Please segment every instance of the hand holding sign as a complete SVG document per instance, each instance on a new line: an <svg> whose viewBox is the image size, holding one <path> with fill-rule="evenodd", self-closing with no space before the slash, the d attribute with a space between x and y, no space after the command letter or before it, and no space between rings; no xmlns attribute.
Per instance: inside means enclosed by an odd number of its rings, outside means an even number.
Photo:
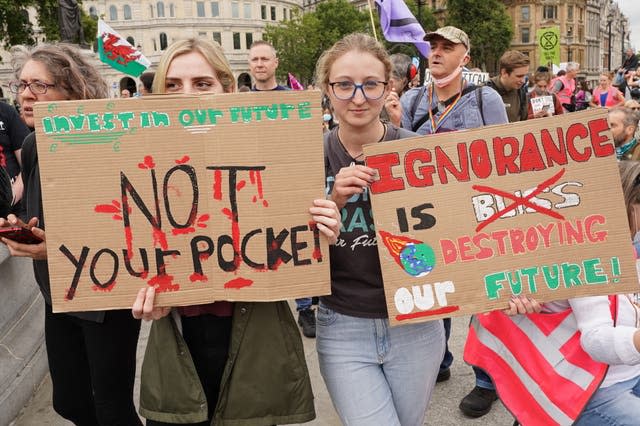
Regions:
<svg viewBox="0 0 640 426"><path fill-rule="evenodd" d="M336 178L331 196L339 209L343 208L349 199L354 195L363 193L368 186L374 181L375 174L375 170L367 166L352 164L351 166L342 168L336 176Z"/></svg>

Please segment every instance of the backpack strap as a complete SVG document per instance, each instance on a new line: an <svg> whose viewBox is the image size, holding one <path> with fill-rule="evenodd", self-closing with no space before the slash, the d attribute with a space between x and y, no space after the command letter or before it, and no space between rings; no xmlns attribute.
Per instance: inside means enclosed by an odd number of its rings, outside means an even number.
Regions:
<svg viewBox="0 0 640 426"><path fill-rule="evenodd" d="M485 121L483 107L482 86L477 86L477 89L479 89L475 91L478 108L481 116L482 125L484 126L485 125Z"/></svg>
<svg viewBox="0 0 640 426"><path fill-rule="evenodd" d="M429 119L429 112L423 116L415 123L414 123L412 127L412 131L415 132ZM481 86L472 85L466 87L462 92L460 98L471 92L477 89L481 88ZM457 95L455 95L450 98L444 101L443 103L446 107L453 103L457 97ZM431 109L431 115L436 115L438 112L438 108L437 106ZM422 92L427 91L425 87L424 91L420 91ZM484 123L484 116L483 118L483 125Z"/></svg>

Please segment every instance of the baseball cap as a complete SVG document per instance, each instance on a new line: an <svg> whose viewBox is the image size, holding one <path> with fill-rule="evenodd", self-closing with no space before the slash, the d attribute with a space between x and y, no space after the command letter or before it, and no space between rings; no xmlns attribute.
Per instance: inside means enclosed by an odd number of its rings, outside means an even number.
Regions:
<svg viewBox="0 0 640 426"><path fill-rule="evenodd" d="M440 28L435 31L427 33L424 38L425 41L430 41L435 38L440 37L444 38L456 44L463 44L469 50L469 39L467 34L463 31L458 28L451 26L446 26L441 28Z"/></svg>

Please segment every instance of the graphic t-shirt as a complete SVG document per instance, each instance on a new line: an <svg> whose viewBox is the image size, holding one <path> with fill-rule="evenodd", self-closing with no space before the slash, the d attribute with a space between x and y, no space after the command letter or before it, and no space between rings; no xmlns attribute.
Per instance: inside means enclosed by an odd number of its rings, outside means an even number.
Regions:
<svg viewBox="0 0 640 426"><path fill-rule="evenodd" d="M350 316L369 318L387 318L387 313L376 236L369 192L365 190L362 194L357 194L350 198L341 212L342 224L341 232L336 244L330 247L331 265L331 279L332 295L322 297L322 302L335 311ZM338 126L325 134L325 157L326 189L328 194L332 191L335 178L341 168L350 166L351 163L362 164L351 157L338 139ZM412 132L387 124L384 141L416 136Z"/></svg>

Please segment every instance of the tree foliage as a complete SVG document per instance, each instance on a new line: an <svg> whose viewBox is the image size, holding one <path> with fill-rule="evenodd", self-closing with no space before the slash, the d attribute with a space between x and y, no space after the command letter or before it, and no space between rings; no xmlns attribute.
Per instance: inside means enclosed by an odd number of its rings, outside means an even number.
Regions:
<svg viewBox="0 0 640 426"><path fill-rule="evenodd" d="M353 32L364 32L373 35L370 16L368 11L359 11L348 0L329 0L317 4L316 10L302 15L298 14L288 21L284 21L278 24L268 25L265 29L264 38L272 43L278 52L279 58L278 79L284 79L290 71L303 82L308 83L312 80L315 70L316 63L320 55L342 37ZM381 31L377 9L373 9L373 18L377 36L390 53L405 53L411 56L417 56L418 52L413 44L403 43L391 43L386 41ZM437 24L430 8L424 5L424 0L420 20L426 31L434 30ZM414 15L418 18L417 0L405 0Z"/></svg>
<svg viewBox="0 0 640 426"><path fill-rule="evenodd" d="M32 0L0 0L0 42L5 48L18 44L29 44L33 43L33 30L28 18L27 8L32 2Z"/></svg>
<svg viewBox="0 0 640 426"><path fill-rule="evenodd" d="M447 24L455 26L465 31L470 38L471 46L471 60L477 66L486 69L489 63L495 69L495 63L499 58L510 46L513 36L513 29L511 19L507 13L503 2L496 0L447 0Z"/></svg>
<svg viewBox="0 0 640 426"><path fill-rule="evenodd" d="M359 11L350 3L346 0L330 0L318 4L314 12L294 15L292 19L273 25L268 25L265 29L264 38L272 43L278 52L279 61L278 78L283 80L290 71L303 83L308 83L312 81L316 63L321 53L345 35L354 32L362 31L369 32L368 15Z"/></svg>
<svg viewBox="0 0 640 426"><path fill-rule="evenodd" d="M38 25L45 41L56 41L60 39L60 31L58 19L58 0L0 0L0 43L6 48L19 44L32 44L36 42L34 31L27 12L27 7L34 7L36 12ZM85 13L81 7L81 21L84 33L84 41L90 44L94 41L97 31L97 22Z"/></svg>

